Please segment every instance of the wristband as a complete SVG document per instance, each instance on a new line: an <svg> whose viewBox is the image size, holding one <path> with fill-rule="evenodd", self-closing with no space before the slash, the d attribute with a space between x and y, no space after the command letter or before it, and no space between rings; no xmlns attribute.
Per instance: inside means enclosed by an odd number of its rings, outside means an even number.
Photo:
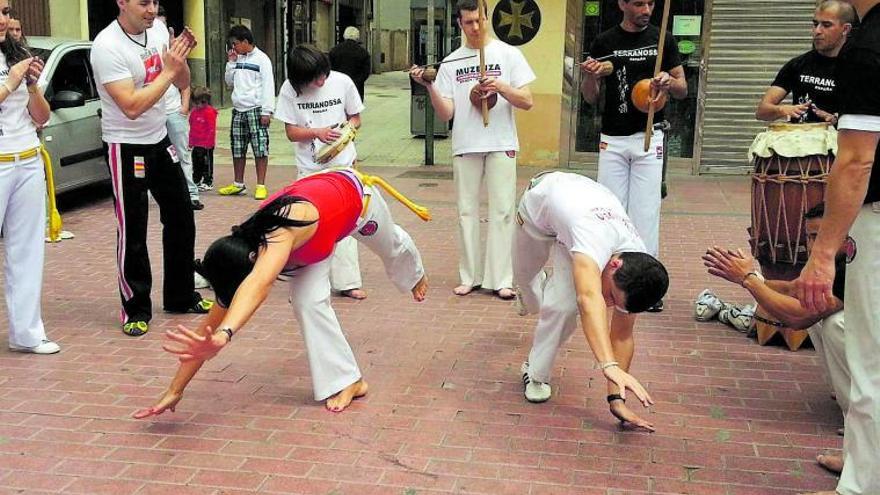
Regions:
<svg viewBox="0 0 880 495"><path fill-rule="evenodd" d="M3 86L5 87L9 94L11 94L15 92L15 89L11 88L13 87L10 87L8 79L5 82L4 80Z"/></svg>
<svg viewBox="0 0 880 495"><path fill-rule="evenodd" d="M223 327L214 332L217 333L225 333L228 337L228 342L231 342L234 333L232 329L231 328L227 326L228 327Z"/></svg>
<svg viewBox="0 0 880 495"><path fill-rule="evenodd" d="M741 282L741 286L745 287L746 280L751 276L755 276L760 282L765 282L765 279L762 274L759 273L755 271L751 271L753 272L748 272L743 278Z"/></svg>
<svg viewBox="0 0 880 495"><path fill-rule="evenodd" d="M607 397L607 401L609 404L614 401L616 400L620 400L624 402L625 402L625 399L619 394L609 394Z"/></svg>
<svg viewBox="0 0 880 495"><path fill-rule="evenodd" d="M619 363L615 361L611 361L603 363L602 363L599 368L603 371L611 367L619 367Z"/></svg>

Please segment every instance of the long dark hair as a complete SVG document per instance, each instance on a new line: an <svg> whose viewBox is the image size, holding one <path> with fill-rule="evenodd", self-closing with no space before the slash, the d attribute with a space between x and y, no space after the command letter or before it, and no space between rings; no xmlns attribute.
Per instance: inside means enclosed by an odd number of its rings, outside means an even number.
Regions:
<svg viewBox="0 0 880 495"><path fill-rule="evenodd" d="M31 54L22 42L14 40L7 31L7 33L4 40L0 44L0 51L5 56L8 67L10 68L17 63L32 56ZM8 14L10 20L15 19L21 21L20 17L11 7Z"/></svg>
<svg viewBox="0 0 880 495"><path fill-rule="evenodd" d="M15 40L7 33L4 40L0 42L0 51L5 56L7 65L10 68L17 63L32 56L30 53L21 42Z"/></svg>
<svg viewBox="0 0 880 495"><path fill-rule="evenodd" d="M239 225L232 227L231 234L220 238L213 242L206 252L203 261L196 261L195 270L209 281L215 292L218 302L225 307L229 306L235 293L242 282L252 270L255 263L255 254L262 248L266 247L271 240L273 232L280 228L309 226L316 222L291 219L288 216L292 204L307 201L299 196L282 195L261 208L245 221Z"/></svg>

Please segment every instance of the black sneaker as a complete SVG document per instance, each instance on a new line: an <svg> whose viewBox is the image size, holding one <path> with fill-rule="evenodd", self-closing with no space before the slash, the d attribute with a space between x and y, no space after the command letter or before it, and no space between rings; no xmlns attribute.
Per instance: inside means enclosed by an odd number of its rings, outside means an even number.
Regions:
<svg viewBox="0 0 880 495"><path fill-rule="evenodd" d="M200 210L204 209L205 205L197 199L191 201L192 209L197 211Z"/></svg>
<svg viewBox="0 0 880 495"><path fill-rule="evenodd" d="M214 301L207 299L203 298L193 303L190 307L181 309L174 309L164 308L165 312L169 313L186 314L184 313L203 314L207 314L214 305Z"/></svg>
<svg viewBox="0 0 880 495"><path fill-rule="evenodd" d="M656 313L662 312L664 308L663 300L662 299L659 301L654 305L650 307L646 310L647 312Z"/></svg>

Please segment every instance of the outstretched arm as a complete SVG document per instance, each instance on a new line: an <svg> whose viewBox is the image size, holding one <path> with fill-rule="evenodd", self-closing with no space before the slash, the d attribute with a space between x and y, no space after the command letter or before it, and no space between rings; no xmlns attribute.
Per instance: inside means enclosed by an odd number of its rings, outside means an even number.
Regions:
<svg viewBox="0 0 880 495"><path fill-rule="evenodd" d="M180 400L186 387L201 367L205 360L192 360L180 363L177 371L171 383L160 399L154 406L137 411L132 415L136 419L141 419L161 414L166 410L174 411L176 405ZM197 334L206 337L210 337L214 330L219 325L226 313L226 309L215 303L196 331Z"/></svg>
<svg viewBox="0 0 880 495"><path fill-rule="evenodd" d="M272 285L286 263L290 253L310 239L315 231L317 223L306 227L280 229L273 234L267 247L261 250L253 269L237 290L228 310L216 303L197 330L192 331L181 325L176 332L168 330L165 337L170 341L162 346L165 350L180 357L180 365L167 391L154 406L135 412L133 417L140 419L161 414L168 409L173 410L181 398L184 390L205 361L215 356L229 341L230 337L224 332L214 333L217 328L229 328L234 333L244 325L264 301ZM290 217L302 220L317 220L317 212L311 204L299 203L292 208Z"/></svg>
<svg viewBox="0 0 880 495"><path fill-rule="evenodd" d="M748 290L761 308L768 312L770 316L792 328L801 329L809 327L818 321L842 309L842 302L835 297L832 305L823 312L803 309L796 297L794 283L787 281L764 281L756 275L755 261L753 257L739 249L734 251L715 246L708 249L703 259L709 273L741 286Z"/></svg>
<svg viewBox="0 0 880 495"><path fill-rule="evenodd" d="M601 277L601 271L597 263L587 256L580 253L573 253L573 275L579 313L581 317L583 331L590 347L603 369L603 373L607 379L619 388L621 397L625 398L626 390L632 391L645 406L653 404L653 400L641 384L621 367L620 363L616 364L614 351L612 345L605 303L602 292Z"/></svg>
<svg viewBox="0 0 880 495"><path fill-rule="evenodd" d="M621 368L628 373L630 369L634 353L634 344L633 330L637 316L633 314L626 314L614 310L611 320L611 342L615 359ZM622 421L638 428L642 428L648 431L655 431L654 425L640 417L627 407L622 399L609 400L609 408L612 414ZM607 387L609 396L621 394L620 388L614 383L608 380Z"/></svg>

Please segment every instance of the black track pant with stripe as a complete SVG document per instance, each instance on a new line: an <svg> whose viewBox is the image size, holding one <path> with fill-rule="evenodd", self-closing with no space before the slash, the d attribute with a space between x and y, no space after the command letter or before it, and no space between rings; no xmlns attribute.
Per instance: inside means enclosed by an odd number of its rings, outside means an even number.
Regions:
<svg viewBox="0 0 880 495"><path fill-rule="evenodd" d="M105 143L104 147L113 186L115 215L117 224L117 257L119 289L122 301L122 322L139 320L150 321L152 314L150 294L152 283L152 277L147 245L147 232L149 207L147 191L152 194L159 206L162 235L164 268L163 295L164 309L172 311L185 311L201 298L194 290L193 269L195 233L195 221L184 176L175 149L167 137L157 143L149 145Z"/></svg>

